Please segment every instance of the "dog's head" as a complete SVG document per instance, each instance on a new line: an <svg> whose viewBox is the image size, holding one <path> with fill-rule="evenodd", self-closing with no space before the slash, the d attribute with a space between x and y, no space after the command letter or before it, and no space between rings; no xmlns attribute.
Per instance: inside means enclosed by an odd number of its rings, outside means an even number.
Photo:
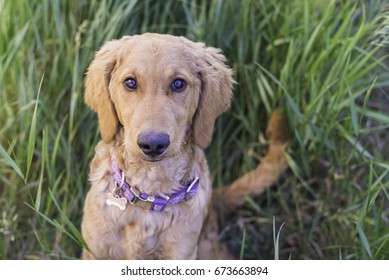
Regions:
<svg viewBox="0 0 389 280"><path fill-rule="evenodd" d="M145 160L156 161L173 156L178 153L190 134L193 139L194 144L202 148L207 147L211 142L215 119L229 108L232 95L232 71L224 64L225 58L218 49L207 47L202 43L195 43L184 38L167 35L153 34L142 34L144 35L126 36L121 39L108 42L97 53L87 72L86 80L85 101L98 115L100 132L103 140L107 143L113 140L120 127L124 127L124 142L129 152Z"/></svg>

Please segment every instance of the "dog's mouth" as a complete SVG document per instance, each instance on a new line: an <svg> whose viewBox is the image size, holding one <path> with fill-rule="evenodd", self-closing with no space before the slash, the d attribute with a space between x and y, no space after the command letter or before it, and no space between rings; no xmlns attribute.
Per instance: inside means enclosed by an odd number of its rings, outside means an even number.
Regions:
<svg viewBox="0 0 389 280"><path fill-rule="evenodd" d="M159 156L157 157L142 157L142 160L148 162L158 162L162 161L165 157Z"/></svg>
<svg viewBox="0 0 389 280"><path fill-rule="evenodd" d="M167 154L168 153L164 153L159 155L146 155L143 153L142 152L139 156L139 158L143 161L152 163L157 162L158 162L162 161L168 157Z"/></svg>
<svg viewBox="0 0 389 280"><path fill-rule="evenodd" d="M177 155L177 152L173 149L169 149L167 150L161 154L155 155L147 155L143 153L142 152L138 153L138 158L145 162L154 163L160 162L166 160L173 158Z"/></svg>

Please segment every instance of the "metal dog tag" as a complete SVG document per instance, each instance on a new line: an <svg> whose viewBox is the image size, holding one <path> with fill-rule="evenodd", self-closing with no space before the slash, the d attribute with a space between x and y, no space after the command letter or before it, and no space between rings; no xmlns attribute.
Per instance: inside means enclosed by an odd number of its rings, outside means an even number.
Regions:
<svg viewBox="0 0 389 280"><path fill-rule="evenodd" d="M124 197L115 196L114 194L110 193L108 193L106 201L106 204L109 206L113 206L117 207L122 211L124 211L126 207L127 201L128 200Z"/></svg>

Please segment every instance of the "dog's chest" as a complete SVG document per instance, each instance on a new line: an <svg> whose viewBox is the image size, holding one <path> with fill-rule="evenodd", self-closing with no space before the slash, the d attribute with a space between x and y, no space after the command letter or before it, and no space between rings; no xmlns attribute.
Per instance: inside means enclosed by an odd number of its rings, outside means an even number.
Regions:
<svg viewBox="0 0 389 280"><path fill-rule="evenodd" d="M177 227L178 217L170 211L162 212L154 212L141 210L136 208L128 209L127 218L121 219L120 234L120 238L123 242L119 242L113 246L120 246L122 251L123 257L133 259L156 259L160 258L159 255L164 246L167 241L168 235L165 235L167 231L172 230Z"/></svg>

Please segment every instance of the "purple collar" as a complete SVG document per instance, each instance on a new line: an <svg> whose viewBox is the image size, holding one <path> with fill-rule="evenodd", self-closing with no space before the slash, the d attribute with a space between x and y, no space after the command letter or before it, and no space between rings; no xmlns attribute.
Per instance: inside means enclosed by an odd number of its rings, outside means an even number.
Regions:
<svg viewBox="0 0 389 280"><path fill-rule="evenodd" d="M199 184L199 178L196 171L194 171L194 179L188 182L177 192L163 197L159 196L154 196L141 193L130 186L126 180L124 174L118 165L113 155L111 158L111 165L115 182L115 187L109 195L105 203L110 206L112 205L118 207L121 211L125 210L127 202L134 204L138 199L142 201L150 202L151 204L150 211L163 211L167 205L171 206L187 200L194 196L198 190Z"/></svg>

